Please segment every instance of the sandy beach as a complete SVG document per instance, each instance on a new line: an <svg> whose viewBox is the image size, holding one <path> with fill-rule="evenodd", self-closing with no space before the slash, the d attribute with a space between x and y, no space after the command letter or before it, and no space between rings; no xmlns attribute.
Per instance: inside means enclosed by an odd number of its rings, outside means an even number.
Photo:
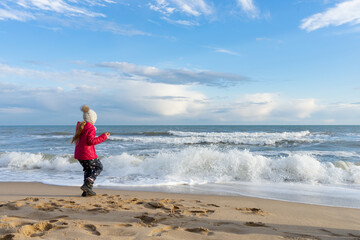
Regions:
<svg viewBox="0 0 360 240"><path fill-rule="evenodd" d="M47 185L39 183L18 183L0 182L0 240L19 239L360 239L360 209L354 209L311 205L245 197L214 196L127 191L104 189L95 189L98 195L93 197L80 197L80 188Z"/></svg>

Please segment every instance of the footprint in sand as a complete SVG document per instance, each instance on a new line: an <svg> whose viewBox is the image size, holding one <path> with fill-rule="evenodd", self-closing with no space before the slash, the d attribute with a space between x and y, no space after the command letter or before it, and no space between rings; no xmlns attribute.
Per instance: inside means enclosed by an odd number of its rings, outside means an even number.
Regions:
<svg viewBox="0 0 360 240"><path fill-rule="evenodd" d="M214 204L207 204L207 206L217 207L217 208L221 206Z"/></svg>
<svg viewBox="0 0 360 240"><path fill-rule="evenodd" d="M114 226L121 227L131 227L134 225L127 223L123 223L121 224L117 224Z"/></svg>
<svg viewBox="0 0 360 240"><path fill-rule="evenodd" d="M29 197L26 198L22 200L24 201L28 201L35 202L39 201L39 198Z"/></svg>
<svg viewBox="0 0 360 240"><path fill-rule="evenodd" d="M214 210L206 209L197 209L193 210L185 210L184 213L186 214L190 214L194 216L207 216L207 214L211 214L215 212Z"/></svg>
<svg viewBox="0 0 360 240"><path fill-rule="evenodd" d="M149 227L154 226L152 225L156 224L157 220L155 218L145 215L140 215L142 216L134 217L140 219L140 222L141 224L146 226Z"/></svg>
<svg viewBox="0 0 360 240"><path fill-rule="evenodd" d="M60 216L54 217L49 220L50 223L54 224L54 228L52 229L63 229L68 228L69 222L68 224L68 220L63 219L69 217L66 215L62 215Z"/></svg>
<svg viewBox="0 0 360 240"><path fill-rule="evenodd" d="M180 215L181 211L181 208L179 207L183 205L173 205L169 208L163 208L169 211L171 215L172 214L176 214L179 213Z"/></svg>
<svg viewBox="0 0 360 240"><path fill-rule="evenodd" d="M148 236L157 236L157 237L162 235L164 233L169 232L169 231L178 229L180 227L167 226L163 228L158 228L151 231Z"/></svg>
<svg viewBox="0 0 360 240"><path fill-rule="evenodd" d="M83 228L92 233L93 235L100 236L101 234L97 229L95 225L91 224L86 224L82 226L84 227Z"/></svg>
<svg viewBox="0 0 360 240"><path fill-rule="evenodd" d="M57 216L50 219L55 219L60 220L58 219L68 218L68 215L59 215L61 216Z"/></svg>
<svg viewBox="0 0 360 240"><path fill-rule="evenodd" d="M16 231L16 229L24 225L28 225L33 223L32 222L26 221L22 218L16 217L5 217L0 219L0 229L4 230L7 233L11 233Z"/></svg>
<svg viewBox="0 0 360 240"><path fill-rule="evenodd" d="M245 208L234 208L237 210L243 212L241 213L249 214L253 214L263 216L268 215L268 212L265 211L259 208L249 208L243 207Z"/></svg>
<svg viewBox="0 0 360 240"><path fill-rule="evenodd" d="M13 240L15 236L14 234L7 234L3 236L0 236L0 240Z"/></svg>
<svg viewBox="0 0 360 240"><path fill-rule="evenodd" d="M202 227L196 227L194 228L186 228L185 231L196 233L199 233L208 235L210 233L209 229Z"/></svg>
<svg viewBox="0 0 360 240"><path fill-rule="evenodd" d="M51 202L40 203L36 205L33 206L33 208L43 211L51 211L60 210L61 207L63 207L63 205L60 205L56 203L49 201Z"/></svg>
<svg viewBox="0 0 360 240"><path fill-rule="evenodd" d="M110 210L100 207L97 207L89 209L87 211L91 212L106 213L110 212Z"/></svg>
<svg viewBox="0 0 360 240"><path fill-rule="evenodd" d="M154 201L148 202L144 204L144 207L151 209L161 209L168 213L173 214L179 213L181 212L181 208L179 208L183 205L179 204L173 204L176 202L166 199L164 199L160 201Z"/></svg>
<svg viewBox="0 0 360 240"><path fill-rule="evenodd" d="M267 227L264 223L260 222L247 222L243 225L254 227Z"/></svg>
<svg viewBox="0 0 360 240"><path fill-rule="evenodd" d="M123 201L128 204L137 204L137 205L145 203L143 201L137 198L132 198L128 200Z"/></svg>
<svg viewBox="0 0 360 240"><path fill-rule="evenodd" d="M7 207L10 210L18 210L23 206L26 204L19 202L9 202L7 203L2 205L3 207Z"/></svg>
<svg viewBox="0 0 360 240"><path fill-rule="evenodd" d="M33 224L30 224L24 225L17 231L21 234L27 237L40 237L44 235L54 227L55 226L51 223L47 221L41 221L41 222Z"/></svg>
<svg viewBox="0 0 360 240"><path fill-rule="evenodd" d="M0 229L2 233L8 235L0 236L0 240L9 239L14 239L13 233L19 234L23 237L27 238L28 237L41 237L53 230L58 229L62 229L67 228L66 224L62 218L53 218L49 220L39 221L35 221L30 219L19 217L11 216L7 216L9 217L4 217L0 218ZM66 216L58 216L61 217L68 217Z"/></svg>
<svg viewBox="0 0 360 240"><path fill-rule="evenodd" d="M163 208L164 206L164 204L160 202L152 201L154 202L149 202L143 205L147 208L154 209Z"/></svg>

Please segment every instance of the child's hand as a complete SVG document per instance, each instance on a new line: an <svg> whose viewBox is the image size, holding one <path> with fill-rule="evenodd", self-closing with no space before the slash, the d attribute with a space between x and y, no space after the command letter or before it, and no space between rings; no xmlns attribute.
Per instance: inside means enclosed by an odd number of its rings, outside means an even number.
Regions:
<svg viewBox="0 0 360 240"><path fill-rule="evenodd" d="M104 134L108 137L111 135L109 134L111 133L107 132Z"/></svg>

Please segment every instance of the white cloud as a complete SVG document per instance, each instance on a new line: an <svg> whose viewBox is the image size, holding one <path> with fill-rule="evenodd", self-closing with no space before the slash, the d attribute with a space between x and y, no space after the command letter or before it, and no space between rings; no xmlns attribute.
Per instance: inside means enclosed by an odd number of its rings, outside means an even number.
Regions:
<svg viewBox="0 0 360 240"><path fill-rule="evenodd" d="M154 4L149 4L150 9L160 12L167 15L170 15L176 11L184 13L192 16L209 15L213 13L213 11L211 7L203 0L156 0Z"/></svg>
<svg viewBox="0 0 360 240"><path fill-rule="evenodd" d="M201 93L190 89L190 86L179 85L175 85L124 80L116 83L113 80L111 85L105 84L101 87L97 87L86 85L81 85L65 91L62 87L42 88L31 88L21 85L17 85L14 91L2 91L0 98L0 113L15 114L32 112L36 110L42 112L54 112L58 111L60 116L62 112L68 108L77 106L84 102L91 102L97 105L120 109L127 114L142 115L151 115L155 117L159 117L163 116L170 117L174 116L185 117L194 117L203 108L206 97ZM33 108L33 111L28 110Z"/></svg>
<svg viewBox="0 0 360 240"><path fill-rule="evenodd" d="M154 114L162 116L191 115L193 116L205 106L204 103L206 99L205 95L199 92L191 90L189 86L181 85L173 85L161 83L156 83L133 81L126 81L126 84L121 84L119 87L121 94L118 99L120 101L124 101L135 109L140 112Z"/></svg>
<svg viewBox="0 0 360 240"><path fill-rule="evenodd" d="M244 12L249 16L253 18L255 18L259 16L259 11L257 7L255 5L253 1L254 0L237 0L238 5L239 5Z"/></svg>
<svg viewBox="0 0 360 240"><path fill-rule="evenodd" d="M66 15L83 15L91 17L104 17L105 15L98 13L90 11L84 7L79 7L66 2L65 0L17 0L17 4L24 8L31 9L39 10L56 12L58 13L62 13Z"/></svg>
<svg viewBox="0 0 360 240"><path fill-rule="evenodd" d="M199 119L205 119L205 123L210 122L214 123L223 121L228 123L255 122L264 122L278 119L297 120L309 117L319 109L312 99L285 99L274 93L268 93L246 94L237 99L229 101L225 104L217 100L210 100L200 89L194 90L192 86L187 85L146 82L124 79L120 81L116 78L98 76L98 78L88 83L81 82L65 83L56 87L30 87L25 85L0 82L0 112L12 115L36 113L48 115L50 113L58 114L59 125L64 119L63 112L71 108L76 109L83 103L90 103L103 111L107 109L114 109L109 112L108 119L103 119L103 121L117 122L124 117L128 117L137 121L146 117L155 121L164 119L173 120L190 120L195 122ZM83 71L72 71L78 74L73 78L84 79L89 75L82 76ZM114 120L115 114L119 118Z"/></svg>
<svg viewBox="0 0 360 240"><path fill-rule="evenodd" d="M168 2L164 1L157 0L155 5L150 3L148 5L151 10L159 12L166 15L171 15L176 9L173 7L169 7L170 4Z"/></svg>
<svg viewBox="0 0 360 240"><path fill-rule="evenodd" d="M100 64L96 64L97 67L102 67L114 69L119 70L128 75L132 75L136 77L140 77L140 79L154 82L158 82L172 84L201 84L211 86L221 86L234 85L238 83L249 81L246 77L240 75L227 73L217 72L205 70L199 71L190 70L186 69L165 69L165 70L150 66L141 66L125 62L105 62Z"/></svg>
<svg viewBox="0 0 360 240"><path fill-rule="evenodd" d="M121 109L126 115L139 116L149 115L153 117L190 118L196 116L216 122L222 119L226 122L234 122L253 121L260 122L278 118L285 119L299 119L310 118L312 114L320 109L316 103L315 99L286 99L275 93L268 93L246 94L235 99L224 102L220 100L209 100L205 93L194 83L199 82L204 85L219 86L218 78L225 78L227 74L212 72L202 72L186 70L164 70L149 66L141 66L124 62L111 62L96 65L102 67L108 67L111 71L106 73L102 71L96 72L74 69L67 72L50 72L14 67L2 64L0 68L0 78L8 79L13 76L27 79L26 85L16 85L8 83L0 83L0 102L7 103L3 108L11 108L15 107L28 108L33 106L49 110L56 109L59 104L63 106L72 106L77 103L88 102L98 102L110 108ZM44 85L51 80L51 84L58 86ZM237 80L242 80L240 76L236 76ZM43 83L38 81L44 79ZM208 81L213 81L211 85Z"/></svg>
<svg viewBox="0 0 360 240"><path fill-rule="evenodd" d="M274 110L279 105L278 98L277 94L269 93L259 93L257 94L248 94L232 103L233 107L230 112L244 119L249 120L253 120L258 121L266 119Z"/></svg>
<svg viewBox="0 0 360 240"><path fill-rule="evenodd" d="M232 122L242 121L243 122L267 122L265 121L273 122L284 121L290 122L299 121L307 118L311 118L312 114L324 109L316 103L316 100L311 98L307 99L294 99L283 97L276 93L256 93L254 94L246 94L234 100L231 100L227 102L213 107L215 114L214 118L223 119L223 121Z"/></svg>
<svg viewBox="0 0 360 240"><path fill-rule="evenodd" d="M105 105L112 108L121 108L128 114L133 114L159 116L194 116L202 109L206 100L205 95L197 91L191 89L193 86L177 84L157 83L143 81L139 79L134 80L127 77L122 77L117 74L109 74L105 75L100 73L74 69L69 72L45 72L19 68L5 65L1 65L0 72L0 112L13 113L17 110L29 108L34 108L44 112L58 110L86 102L97 102L101 105ZM13 76L27 79L26 84L14 84L6 82L1 82L1 78L8 79ZM39 76L45 79L51 80L52 85L56 84L59 86L45 86L37 80ZM141 69L136 71L142 71L150 74L155 72L152 68ZM135 70L139 67L135 66L127 66Z"/></svg>
<svg viewBox="0 0 360 240"><path fill-rule="evenodd" d="M303 19L300 28L308 31L312 31L329 26L333 25L334 26L339 26L345 24L360 24L360 0L349 0L337 4L335 7L327 9L325 12L315 14L307 18Z"/></svg>
<svg viewBox="0 0 360 240"><path fill-rule="evenodd" d="M222 48L213 48L215 52L227 54L229 55L240 56L240 54L236 52L226 49Z"/></svg>
<svg viewBox="0 0 360 240"><path fill-rule="evenodd" d="M9 66L10 65L2 64L0 62L0 77L2 76L13 75L25 77L38 78L45 79L43 78L48 78L49 74L45 72L36 70L27 69Z"/></svg>
<svg viewBox="0 0 360 240"><path fill-rule="evenodd" d="M153 0L153 2L148 4L149 8L154 11L156 11L166 16L163 19L171 23L175 23L185 25L197 25L195 21L180 20L176 20L170 19L170 16L174 15L177 13L184 14L190 17L194 17L198 18L202 16L210 17L211 16L213 20L216 16L216 9L213 5L215 4L207 4L211 1L199 0ZM256 18L259 17L260 11L256 6L253 0L232 0L237 2L237 6L248 16L252 18ZM266 18L270 18L270 13L268 12L263 16Z"/></svg>
<svg viewBox="0 0 360 240"><path fill-rule="evenodd" d="M23 11L13 10L1 9L0 7L0 20L10 20L25 21L30 20L36 18L31 14Z"/></svg>
<svg viewBox="0 0 360 240"><path fill-rule="evenodd" d="M97 20L95 21L85 21L82 25L81 27L87 27L90 29L88 30L97 31L104 31L126 36L134 36L138 35L143 36L151 36L152 34L140 30L134 29L131 26L123 25L114 22L108 21Z"/></svg>
<svg viewBox="0 0 360 240"><path fill-rule="evenodd" d="M102 13L92 11L93 6L100 6L104 7L110 4L119 3L109 0L49 0L17 0L13 1L9 0L1 0L4 2L0 2L0 20L10 20L23 21L34 20L43 23L43 28L58 31L59 27L74 28L81 28L93 31L103 31L121 35L130 36L139 35L150 36L151 34L132 28L132 26L117 23L105 19L106 15Z"/></svg>
<svg viewBox="0 0 360 240"><path fill-rule="evenodd" d="M199 23L195 21L185 20L174 20L167 17L162 17L162 19L167 21L169 23L173 24L177 24L187 26L199 26Z"/></svg>
<svg viewBox="0 0 360 240"><path fill-rule="evenodd" d="M298 99L296 100L292 100L290 103L291 110L295 112L295 113L298 118L306 118L310 117L313 112L315 112L321 108L318 105L317 107L316 100L314 99Z"/></svg>
<svg viewBox="0 0 360 240"><path fill-rule="evenodd" d="M48 116L52 116L55 124L60 124L72 116L63 115L71 109L77 109L82 103L87 103L102 111L107 112L106 118L102 115L102 123L116 123L120 124L123 119L141 124L152 122L175 123L202 123L206 124L217 123L231 124L292 123L302 124L307 123L314 124L327 123L330 118L334 124L354 124L355 119L360 119L360 103L352 103L320 104L318 99L312 98L298 99L276 93L263 92L238 95L225 95L230 91L218 92L218 98L211 99L207 94L217 89L192 84L160 82L146 80L151 77L155 79L160 75L164 74L176 77L178 73L151 67L141 66L127 63L117 64L115 68L110 68L109 72L104 73L104 69L92 68L92 71L80 69L74 69L63 72L53 72L21 68L2 64L0 68L0 114L5 112L0 120L0 124L10 124L14 121L18 124L25 124L20 119L26 119L27 124L39 123L35 120L50 121ZM120 66L126 74L120 73L116 70ZM189 76L196 75L197 71L189 71ZM29 115L34 120L27 121ZM21 81L17 81L19 77Z"/></svg>

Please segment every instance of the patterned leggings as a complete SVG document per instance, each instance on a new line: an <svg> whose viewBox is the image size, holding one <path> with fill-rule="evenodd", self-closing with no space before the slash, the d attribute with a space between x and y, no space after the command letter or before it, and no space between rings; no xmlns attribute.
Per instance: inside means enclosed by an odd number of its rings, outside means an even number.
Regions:
<svg viewBox="0 0 360 240"><path fill-rule="evenodd" d="M99 159L95 158L97 159L87 160L78 160L82 166L83 167L84 175L84 182L87 178L91 178L94 181L101 172L103 170L103 166Z"/></svg>

